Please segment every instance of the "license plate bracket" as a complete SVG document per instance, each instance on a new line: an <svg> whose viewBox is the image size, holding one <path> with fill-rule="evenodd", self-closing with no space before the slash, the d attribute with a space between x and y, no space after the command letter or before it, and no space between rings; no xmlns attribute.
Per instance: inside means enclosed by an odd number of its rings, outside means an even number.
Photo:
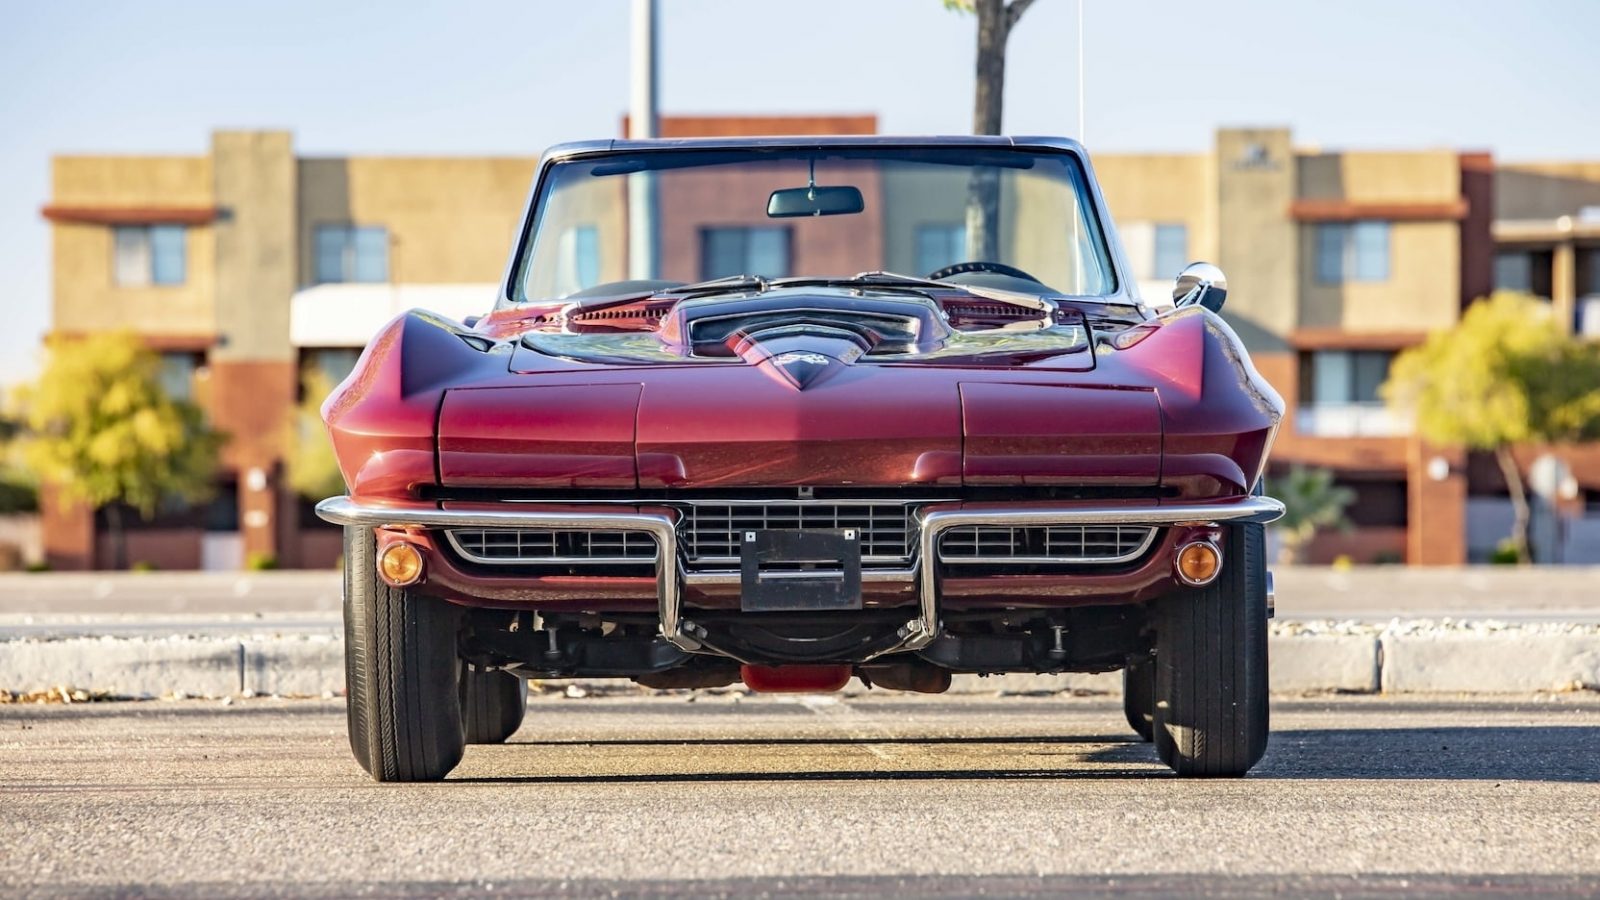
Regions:
<svg viewBox="0 0 1600 900"><path fill-rule="evenodd" d="M741 532L741 611L748 612L852 610L862 609L860 532L856 529L808 529L804 530L749 530Z"/></svg>

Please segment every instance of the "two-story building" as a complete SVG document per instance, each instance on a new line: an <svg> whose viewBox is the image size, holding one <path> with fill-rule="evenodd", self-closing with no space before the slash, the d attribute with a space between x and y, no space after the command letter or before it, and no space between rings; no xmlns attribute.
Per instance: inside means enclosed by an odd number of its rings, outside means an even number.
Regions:
<svg viewBox="0 0 1600 900"><path fill-rule="evenodd" d="M1465 306L1500 285L1546 295L1578 333L1600 333L1600 163L1497 166L1488 154L1452 151L1326 152L1296 147L1286 129L1222 129L1208 153L1095 155L1095 164L1146 300L1166 301L1175 272L1196 258L1219 263L1231 282L1226 314L1293 409L1277 440L1276 469L1298 463L1331 468L1357 494L1350 531L1323 534L1311 556L1450 565L1486 555L1508 520L1504 488L1493 465L1457 449L1426 446L1382 406L1377 393L1395 353L1456 322ZM489 308L537 158L299 157L286 132L218 132L203 156L57 156L47 216L54 231L54 333L64 336L111 329L132 329L162 354L168 390L197 399L229 438L215 501L197 509L174 509L133 528L128 557L166 568L232 568L254 553L288 566L329 566L339 555L338 539L286 485L283 460L287 424L308 368L340 379L381 322L412 306L463 317ZM664 223L662 253L701 278L748 270L782 276L813 251L781 225L701 204L668 203L707 211L694 221ZM963 246L961 211L896 203L884 207L926 216L913 230L863 217L861 241L879 240L879 232L916 236L904 246L881 240L884 268L922 273L954 260ZM89 568L108 563L102 525L94 513L46 494L44 506L46 555L56 568ZM661 123L666 136L779 133L871 133L874 116L673 118ZM1576 513L1600 499L1600 453L1564 452L1572 472L1565 508ZM603 279L581 233L572 235L572 286ZM918 184L884 184L875 189L917 195ZM1572 552L1587 553L1581 533Z"/></svg>

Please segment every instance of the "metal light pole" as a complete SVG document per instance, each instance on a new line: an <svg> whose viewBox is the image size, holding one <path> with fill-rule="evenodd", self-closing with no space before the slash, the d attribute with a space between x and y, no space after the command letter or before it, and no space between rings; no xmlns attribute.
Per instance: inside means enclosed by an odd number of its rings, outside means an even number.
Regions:
<svg viewBox="0 0 1600 900"><path fill-rule="evenodd" d="M628 137L633 139L658 137L657 89L657 0L633 0L631 36L632 64ZM640 172L629 176L629 277L633 279L650 279L658 277L658 239L655 173Z"/></svg>
<svg viewBox="0 0 1600 900"><path fill-rule="evenodd" d="M1085 96L1084 27L1083 10L1084 0L1077 0L1077 24L1078 102L1077 106L1078 120L1078 142L1085 143Z"/></svg>

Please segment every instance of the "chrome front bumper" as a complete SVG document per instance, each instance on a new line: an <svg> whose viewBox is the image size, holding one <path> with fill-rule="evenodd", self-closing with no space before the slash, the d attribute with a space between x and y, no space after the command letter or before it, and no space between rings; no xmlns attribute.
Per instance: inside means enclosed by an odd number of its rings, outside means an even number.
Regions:
<svg viewBox="0 0 1600 900"><path fill-rule="evenodd" d="M679 554L675 515L656 513L547 513L523 504L504 510L452 510L427 507L374 504L340 496L324 500L315 507L318 516L334 524L373 527L558 529L649 532L658 543L655 570L662 635L675 646L690 652L703 650L694 625L682 616L681 586L690 580L707 582L728 579L728 574L686 573ZM900 578L915 579L919 584L918 615L900 629L901 641L883 653L918 649L932 642L940 632L937 567L924 562L935 559L939 538L948 529L964 526L1027 526L1101 524L1170 526L1233 523L1268 523L1284 515L1284 504L1269 497L1251 496L1227 503L1162 506L1031 507L1022 509L1000 507L944 508L938 503L919 514L918 559Z"/></svg>

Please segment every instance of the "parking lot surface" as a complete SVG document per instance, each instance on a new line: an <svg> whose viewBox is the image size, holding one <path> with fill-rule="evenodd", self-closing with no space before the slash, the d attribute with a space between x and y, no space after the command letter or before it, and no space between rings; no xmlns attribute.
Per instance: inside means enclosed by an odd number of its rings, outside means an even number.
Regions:
<svg viewBox="0 0 1600 900"><path fill-rule="evenodd" d="M345 744L342 702L266 700L0 706L0 894L45 895L146 891L169 895L677 895L1012 896L1290 893L1372 897L1418 892L1594 895L1600 886L1600 698L1593 694L1425 701L1372 697L1278 698L1271 750L1250 778L1221 781L1176 780L1127 730L1116 701L1072 696L925 698L877 692L862 697L681 694L650 697L625 693L574 699L555 692L533 698L524 728L506 746L472 747L448 784L379 786L358 770Z"/></svg>

